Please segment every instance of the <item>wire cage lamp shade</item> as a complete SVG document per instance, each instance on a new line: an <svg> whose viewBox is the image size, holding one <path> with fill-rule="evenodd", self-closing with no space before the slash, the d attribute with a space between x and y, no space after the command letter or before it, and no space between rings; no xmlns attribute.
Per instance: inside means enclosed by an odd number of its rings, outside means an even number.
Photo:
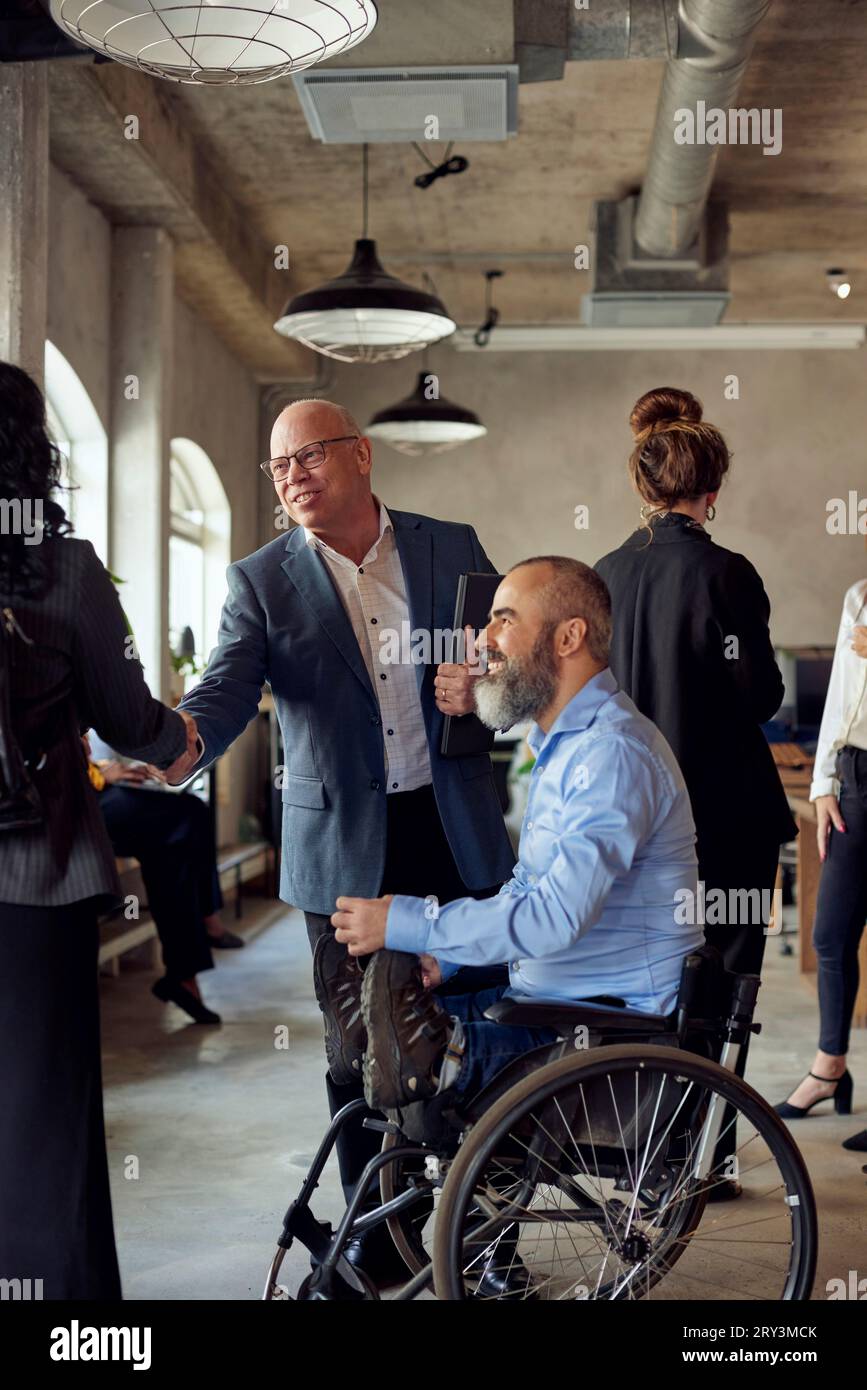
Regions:
<svg viewBox="0 0 867 1390"><path fill-rule="evenodd" d="M419 374L415 390L404 399L374 415L365 431L372 438L386 442L393 448L406 455L437 454L486 435L487 429L475 413L442 397L429 399L430 373L424 371Z"/></svg>
<svg viewBox="0 0 867 1390"><path fill-rule="evenodd" d="M207 85L243 85L263 82L310 67L355 46L370 34L378 21L375 0L51 0L51 13L56 23L72 38L124 64L171 81Z"/></svg>
<svg viewBox="0 0 867 1390"><path fill-rule="evenodd" d="M344 273L314 289L294 296L274 326L278 333L294 339L324 355L346 362L373 362L400 358L449 336L457 328L441 301L433 294L406 283L387 273L378 259L375 242L365 237L357 240L352 261Z"/></svg>

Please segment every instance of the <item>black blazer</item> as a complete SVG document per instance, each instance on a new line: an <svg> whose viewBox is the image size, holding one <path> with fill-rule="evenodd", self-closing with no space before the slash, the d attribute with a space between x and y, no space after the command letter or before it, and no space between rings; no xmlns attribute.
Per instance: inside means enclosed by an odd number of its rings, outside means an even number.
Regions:
<svg viewBox="0 0 867 1390"><path fill-rule="evenodd" d="M594 566L610 589L613 610L612 671L640 710L658 726L676 754L689 790L696 826L700 870L788 841L797 833L775 765L760 724L772 718L782 703L784 688L768 633L769 602L758 573L745 557L716 545L705 530L680 513L668 513L652 522L653 540L642 528Z"/></svg>
<svg viewBox="0 0 867 1390"><path fill-rule="evenodd" d="M90 727L120 753L167 767L186 747L185 724L179 715L150 696L139 660L127 657L126 624L115 588L89 542L65 536L43 541L53 582L40 598L12 597L9 601L22 630L34 641L29 647L16 637L12 687L12 725L26 757L45 751L44 766L33 774L47 818L42 826L0 833L0 902L57 907L84 898L119 893L114 857L95 793L87 776L87 762L80 735Z"/></svg>

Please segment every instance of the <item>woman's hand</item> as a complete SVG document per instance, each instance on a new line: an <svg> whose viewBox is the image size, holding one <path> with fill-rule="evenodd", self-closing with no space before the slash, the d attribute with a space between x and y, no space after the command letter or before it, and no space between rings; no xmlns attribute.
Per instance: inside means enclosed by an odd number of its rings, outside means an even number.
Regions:
<svg viewBox="0 0 867 1390"><path fill-rule="evenodd" d="M838 832L845 833L846 829L840 810L837 798L833 795L827 795L816 798L815 803L817 815L817 842L820 861L825 861L830 830L832 825Z"/></svg>
<svg viewBox="0 0 867 1390"><path fill-rule="evenodd" d="M867 659L867 626L863 625L856 625L852 631L853 635L852 650L861 657Z"/></svg>

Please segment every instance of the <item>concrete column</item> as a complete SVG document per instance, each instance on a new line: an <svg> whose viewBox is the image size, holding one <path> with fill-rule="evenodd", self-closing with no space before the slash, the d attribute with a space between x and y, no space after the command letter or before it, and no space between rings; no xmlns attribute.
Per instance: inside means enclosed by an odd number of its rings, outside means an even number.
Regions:
<svg viewBox="0 0 867 1390"><path fill-rule="evenodd" d="M148 227L115 227L112 236L112 286L110 500L110 568L125 582L120 591L152 694L167 700L169 689L168 605L169 479L173 362L173 244L164 229Z"/></svg>
<svg viewBox="0 0 867 1390"><path fill-rule="evenodd" d="M47 308L49 134L47 64L0 64L0 359L22 366L41 384L43 379Z"/></svg>

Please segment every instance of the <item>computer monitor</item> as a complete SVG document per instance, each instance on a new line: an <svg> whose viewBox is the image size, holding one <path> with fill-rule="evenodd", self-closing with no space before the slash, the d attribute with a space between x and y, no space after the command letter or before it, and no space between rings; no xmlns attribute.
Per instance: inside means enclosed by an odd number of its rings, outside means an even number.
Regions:
<svg viewBox="0 0 867 1390"><path fill-rule="evenodd" d="M792 724L794 734L801 742L817 738L830 678L835 649L827 647L780 648L776 653L785 686L784 700L775 719Z"/></svg>

